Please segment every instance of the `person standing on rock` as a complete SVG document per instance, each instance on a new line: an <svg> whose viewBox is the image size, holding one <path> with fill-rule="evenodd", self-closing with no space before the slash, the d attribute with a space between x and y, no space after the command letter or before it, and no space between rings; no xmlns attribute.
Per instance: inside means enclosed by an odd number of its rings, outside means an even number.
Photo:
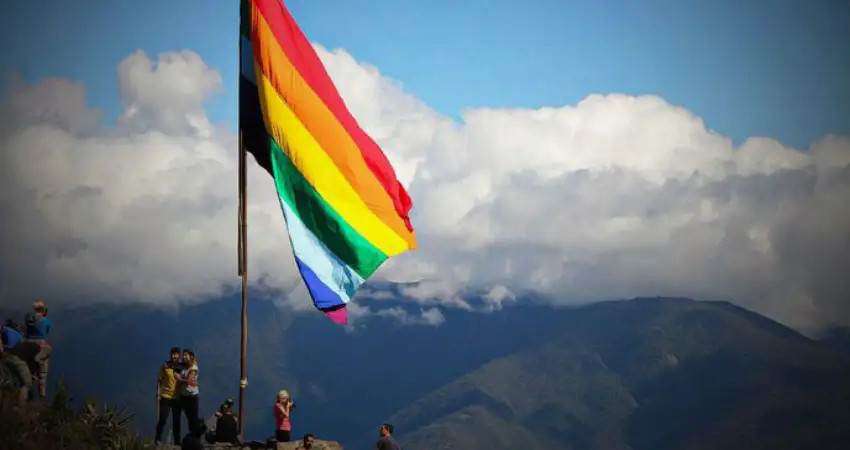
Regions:
<svg viewBox="0 0 850 450"><path fill-rule="evenodd" d="M295 403L291 399L289 393L285 390L281 390L278 394L276 403L274 406L273 411L276 427L275 437L277 442L289 442L291 439L291 413Z"/></svg>
<svg viewBox="0 0 850 450"><path fill-rule="evenodd" d="M37 378L38 384L38 394L42 399L46 398L46 388L50 357L52 353L52 348L47 339L52 327L52 322L48 315L48 309L43 301L38 300L33 303L33 313L27 315L25 319L26 330L25 331L27 341L36 343L40 346L40 351L36 358L38 366Z"/></svg>
<svg viewBox="0 0 850 450"><path fill-rule="evenodd" d="M172 431L175 444L179 444L179 440L181 433L181 411L179 395L177 388L177 382L175 375L180 372L181 368L180 359L180 347L173 347L170 352L170 359L164 362L160 369L157 386L158 412L158 420L156 426L155 440L158 444L161 443L163 430L170 414L172 419Z"/></svg>
<svg viewBox="0 0 850 450"><path fill-rule="evenodd" d="M401 450L401 447L392 435L394 428L392 424L384 423L380 428L379 432L381 437L377 442L376 446L376 450Z"/></svg>
<svg viewBox="0 0 850 450"><path fill-rule="evenodd" d="M183 361L182 370L180 374L176 376L180 393L180 406L187 419L191 432L198 422L200 422L199 413L199 386L198 382L199 368L195 354L192 350L183 348Z"/></svg>

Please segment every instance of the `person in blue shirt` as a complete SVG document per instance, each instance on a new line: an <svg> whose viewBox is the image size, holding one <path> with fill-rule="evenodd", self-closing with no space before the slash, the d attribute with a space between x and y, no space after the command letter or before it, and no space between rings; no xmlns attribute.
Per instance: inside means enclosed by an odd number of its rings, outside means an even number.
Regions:
<svg viewBox="0 0 850 450"><path fill-rule="evenodd" d="M52 322L48 315L48 310L44 303L40 300L33 303L33 313L27 315L25 323L26 323L26 331L27 339L34 340L46 340L51 330Z"/></svg>
<svg viewBox="0 0 850 450"><path fill-rule="evenodd" d="M17 324L11 320L7 320L5 324L0 325L0 338L2 338L2 345L4 349L10 349L14 348L24 340L22 333L18 329Z"/></svg>
<svg viewBox="0 0 850 450"><path fill-rule="evenodd" d="M42 300L38 300L33 303L33 313L27 315L25 322L26 328L26 340L37 343L41 349L35 359L38 365L38 391L41 398L46 398L46 382L49 369L49 362L52 352L52 348L46 339L51 332L52 322L48 315L48 309Z"/></svg>

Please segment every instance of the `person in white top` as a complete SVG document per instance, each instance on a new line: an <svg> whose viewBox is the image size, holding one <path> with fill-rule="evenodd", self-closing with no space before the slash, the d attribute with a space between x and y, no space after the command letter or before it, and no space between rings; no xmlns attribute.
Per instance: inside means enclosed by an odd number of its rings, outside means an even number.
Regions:
<svg viewBox="0 0 850 450"><path fill-rule="evenodd" d="M199 421L199 389L198 380L199 370L197 360L193 351L189 349L184 349L183 353L182 368L179 375L175 374L178 384L181 408L187 419L190 431L194 431Z"/></svg>

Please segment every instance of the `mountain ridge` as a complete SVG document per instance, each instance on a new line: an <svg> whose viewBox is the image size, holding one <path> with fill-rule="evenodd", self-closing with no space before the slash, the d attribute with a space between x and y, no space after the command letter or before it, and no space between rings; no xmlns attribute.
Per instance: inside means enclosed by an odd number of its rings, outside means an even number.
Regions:
<svg viewBox="0 0 850 450"><path fill-rule="evenodd" d="M538 305L506 305L500 312L476 313L440 308L447 321L440 327L398 326L381 317L366 318L366 327L351 333L315 315L282 315L270 301L254 301L249 304L249 332L247 420L248 437L262 440L273 431L270 411L274 393L285 387L298 399L294 435L308 431L341 442L348 449L373 448L379 423L393 421L406 448L514 448L657 449L698 446L701 424L728 435L743 432L706 405L700 414L690 413L677 398L686 398L686 404L716 405L723 414L761 420L770 401L760 385L778 387L787 382L795 389L773 409L782 417L782 405L829 397L821 391L846 376L849 355L729 302L702 302L679 298L648 297L561 308ZM152 431L155 408L153 385L157 368L172 345L192 346L201 361L202 412L208 416L222 399L238 394L239 301L234 298L165 310L139 305L89 306L69 309L50 305L57 324L54 340L53 380L63 377L82 392L130 406L139 413L138 428L145 433ZM680 435L660 433L652 421L678 419ZM708 394L697 388L707 373L718 372ZM729 374L746 374L754 383L735 384ZM821 390L806 391L798 386L814 379ZM382 298L372 305L405 306ZM673 399L663 391L677 388Z"/></svg>
<svg viewBox="0 0 850 450"><path fill-rule="evenodd" d="M737 383L726 374L746 374L752 377L780 377L773 389L795 380L797 366L803 364L804 379L817 375L818 380L838 386L850 372L850 360L799 333L726 302L702 302L650 298L619 302L606 302L587 306L570 328L539 348L498 359L437 391L430 393L389 419L410 433L404 436L412 449L433 447L440 436L453 436L464 444L455 446L445 442L440 448L479 448L485 441L463 441L451 421L463 421L463 427L477 428L470 416L493 423L480 428L501 429L502 443L487 441L488 448L594 448L664 449L698 445L691 436L707 423L722 421L723 414L742 404L758 401L769 404L759 383ZM660 433L652 426L660 420L678 420L679 431ZM598 326L598 312L604 311L606 324L618 323L615 332ZM718 330L721 324L730 336L716 336L713 340L703 332L707 329ZM682 402L658 394L660 390L674 390ZM682 405L711 405L698 414ZM506 437L505 423L513 422L513 437ZM643 322L639 329L629 328L638 314ZM508 389L493 380L513 380ZM701 374L714 372L720 375L701 380ZM560 397L571 398L566 404L551 401ZM527 439L534 435L540 446ZM624 434L619 441L611 437Z"/></svg>

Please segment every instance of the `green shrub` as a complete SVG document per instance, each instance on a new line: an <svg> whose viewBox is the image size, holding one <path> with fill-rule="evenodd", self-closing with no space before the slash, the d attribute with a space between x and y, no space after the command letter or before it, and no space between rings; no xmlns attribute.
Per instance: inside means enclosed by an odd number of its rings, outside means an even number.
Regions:
<svg viewBox="0 0 850 450"><path fill-rule="evenodd" d="M16 403L17 393L14 388L5 383L0 384L0 450L137 450L154 448L152 443L141 439L137 433L129 430L128 426L134 417L124 408L118 409L102 406L90 401L79 407L74 407L73 402L64 385L60 384L56 394L50 402L31 402L21 406Z"/></svg>

